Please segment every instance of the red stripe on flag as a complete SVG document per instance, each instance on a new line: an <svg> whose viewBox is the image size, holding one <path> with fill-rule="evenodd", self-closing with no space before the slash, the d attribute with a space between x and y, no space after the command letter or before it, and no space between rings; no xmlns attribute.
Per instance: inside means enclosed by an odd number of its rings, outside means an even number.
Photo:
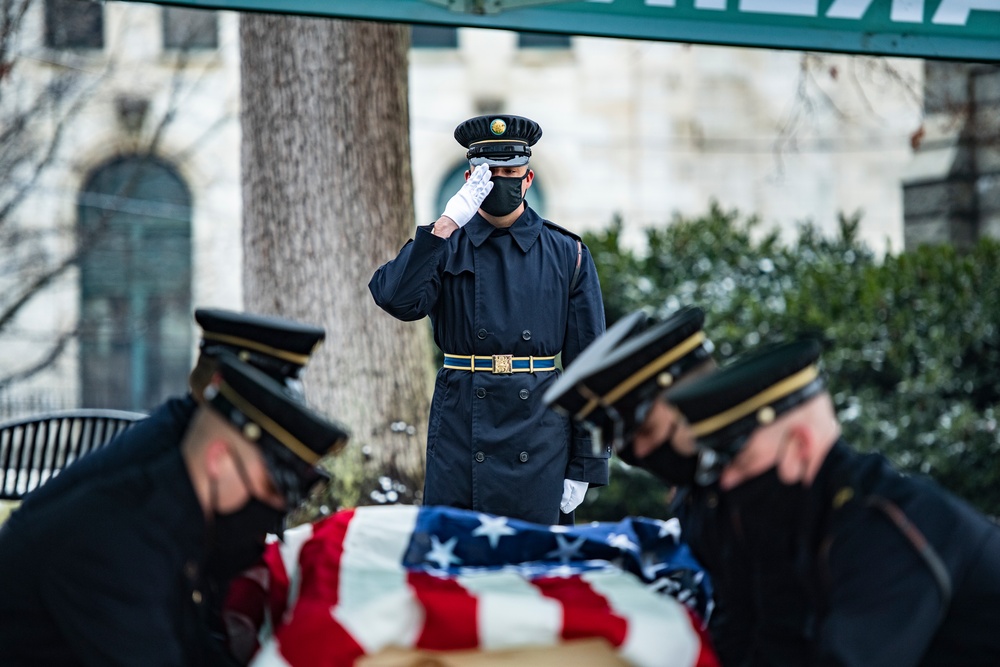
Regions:
<svg viewBox="0 0 1000 667"><path fill-rule="evenodd" d="M557 601L562 605L564 617L562 635L563 639L573 639L599 636L605 638L616 648L624 643L627 631L627 621L612 611L605 597L596 592L588 583L578 577L552 578L545 577L531 581L543 595Z"/></svg>
<svg viewBox="0 0 1000 667"><path fill-rule="evenodd" d="M342 626L332 617L330 604L317 600L300 600L295 607L291 621L277 629L276 636L281 654L288 663L297 667L342 667L353 665L355 661L364 655L364 650Z"/></svg>
<svg viewBox="0 0 1000 667"><path fill-rule="evenodd" d="M424 625L416 647L431 650L460 649L474 649L479 645L477 599L456 580L436 577L425 572L411 571L406 577L425 613Z"/></svg>
<svg viewBox="0 0 1000 667"><path fill-rule="evenodd" d="M713 648L710 636L698 614L689 608L685 607L690 622L700 641L700 649L698 657L695 663L695 667L721 667L721 663Z"/></svg>
<svg viewBox="0 0 1000 667"><path fill-rule="evenodd" d="M302 546L299 557L301 580L299 597L308 596L334 606L339 600L338 593L345 540L349 524L354 515L354 510L338 513L326 520L314 525L313 537Z"/></svg>
<svg viewBox="0 0 1000 667"><path fill-rule="evenodd" d="M299 556L300 589L291 619L279 627L275 633L282 656L295 667L348 666L365 654L364 650L334 618L332 612L337 603L345 536L354 514L353 510L338 513L326 520L315 524L312 538L302 546Z"/></svg>

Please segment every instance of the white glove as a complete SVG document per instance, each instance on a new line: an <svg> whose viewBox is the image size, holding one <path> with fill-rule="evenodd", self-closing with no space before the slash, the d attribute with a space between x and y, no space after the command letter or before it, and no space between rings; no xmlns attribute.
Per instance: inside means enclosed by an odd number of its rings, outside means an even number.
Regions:
<svg viewBox="0 0 1000 667"><path fill-rule="evenodd" d="M464 226L477 212L482 202L492 189L494 185L491 181L491 173L488 165L484 162L475 168L460 190L447 203L443 214L452 220L460 227Z"/></svg>
<svg viewBox="0 0 1000 667"><path fill-rule="evenodd" d="M586 482L568 479L564 479L564 487L560 507L562 512L568 514L577 508L583 502L589 484Z"/></svg>

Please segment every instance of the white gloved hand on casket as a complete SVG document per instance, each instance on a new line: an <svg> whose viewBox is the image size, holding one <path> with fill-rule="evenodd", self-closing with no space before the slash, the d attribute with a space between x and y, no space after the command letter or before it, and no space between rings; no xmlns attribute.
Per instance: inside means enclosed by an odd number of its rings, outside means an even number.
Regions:
<svg viewBox="0 0 1000 667"><path fill-rule="evenodd" d="M561 511L567 514L575 510L583 501L589 485L589 483L570 479L564 479L563 492L560 507Z"/></svg>

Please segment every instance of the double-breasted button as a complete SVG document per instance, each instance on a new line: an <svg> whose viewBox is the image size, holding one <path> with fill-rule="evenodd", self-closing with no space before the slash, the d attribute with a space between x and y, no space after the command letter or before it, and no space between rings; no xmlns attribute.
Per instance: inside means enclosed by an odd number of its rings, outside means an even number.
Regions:
<svg viewBox="0 0 1000 667"><path fill-rule="evenodd" d="M519 455L519 460L523 463L527 462L529 458L529 456L527 452L522 451Z"/></svg>
<svg viewBox="0 0 1000 667"><path fill-rule="evenodd" d="M526 389L521 389L518 394L521 399L523 400L527 399L530 395L530 392Z"/></svg>
<svg viewBox="0 0 1000 667"><path fill-rule="evenodd" d="M712 508L716 508L718 505L718 496L713 492L709 492L707 499L707 503L708 507Z"/></svg>
<svg viewBox="0 0 1000 667"><path fill-rule="evenodd" d="M475 453L475 460L478 462L482 462L485 460L485 456L483 452L481 451Z"/></svg>
<svg viewBox="0 0 1000 667"><path fill-rule="evenodd" d="M482 387L478 387L476 391L476 396L481 399L486 397L486 389Z"/></svg>
<svg viewBox="0 0 1000 667"><path fill-rule="evenodd" d="M191 595L193 602L197 605L201 605L203 598L202 593L198 590L194 590Z"/></svg>
<svg viewBox="0 0 1000 667"><path fill-rule="evenodd" d="M531 334L530 330L525 329L527 330L522 331L522 339L526 341L530 340L531 338Z"/></svg>
<svg viewBox="0 0 1000 667"><path fill-rule="evenodd" d="M487 336L487 331L484 329L479 329L477 333L477 337L481 340L485 339Z"/></svg>

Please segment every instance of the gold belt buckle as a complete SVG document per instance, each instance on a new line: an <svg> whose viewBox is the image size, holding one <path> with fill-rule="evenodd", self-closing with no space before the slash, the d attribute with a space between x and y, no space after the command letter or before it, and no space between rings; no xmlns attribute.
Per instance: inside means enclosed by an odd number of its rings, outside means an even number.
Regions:
<svg viewBox="0 0 1000 667"><path fill-rule="evenodd" d="M512 374L513 371L512 362L513 355L492 355L492 374Z"/></svg>

